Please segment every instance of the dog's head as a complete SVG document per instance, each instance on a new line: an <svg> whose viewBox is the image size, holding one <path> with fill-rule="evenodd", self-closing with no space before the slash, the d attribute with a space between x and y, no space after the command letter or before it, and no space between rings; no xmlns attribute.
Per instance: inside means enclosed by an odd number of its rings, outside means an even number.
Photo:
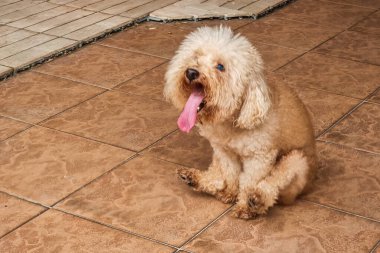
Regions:
<svg viewBox="0 0 380 253"><path fill-rule="evenodd" d="M179 48L170 63L165 78L164 96L172 102L174 106L183 111L178 121L180 129L187 132L194 126L196 119L202 122L219 122L230 120L239 128L251 129L262 122L271 104L268 90L263 77L263 64L261 56L245 37L238 35L234 35L230 28L219 26L221 27L202 27L188 35Z"/></svg>

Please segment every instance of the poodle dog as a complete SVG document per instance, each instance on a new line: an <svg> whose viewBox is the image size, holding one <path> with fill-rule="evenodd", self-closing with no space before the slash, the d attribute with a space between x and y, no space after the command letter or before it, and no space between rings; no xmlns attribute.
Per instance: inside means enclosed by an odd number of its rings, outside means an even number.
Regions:
<svg viewBox="0 0 380 253"><path fill-rule="evenodd" d="M236 203L232 213L235 217L249 219L264 213L278 201L284 204L291 204L300 193L310 184L316 169L315 141L310 117L304 105L294 92L288 86L267 84L263 75L263 61L259 53L247 39L239 34L234 35L230 28L220 27L202 27L188 35L182 43L170 63L165 76L164 96L177 108L182 111L177 122L180 130L188 133L196 123L201 135L208 139L213 149L213 160L207 171L202 171L195 169L179 169L178 173L181 179L195 190L207 193L226 203Z"/></svg>

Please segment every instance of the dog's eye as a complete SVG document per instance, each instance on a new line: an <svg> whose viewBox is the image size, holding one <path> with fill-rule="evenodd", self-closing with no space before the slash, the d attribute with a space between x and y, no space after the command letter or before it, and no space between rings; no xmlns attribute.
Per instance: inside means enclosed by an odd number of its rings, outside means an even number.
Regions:
<svg viewBox="0 0 380 253"><path fill-rule="evenodd" d="M215 67L220 71L224 71L225 69L223 65L221 64L219 64Z"/></svg>

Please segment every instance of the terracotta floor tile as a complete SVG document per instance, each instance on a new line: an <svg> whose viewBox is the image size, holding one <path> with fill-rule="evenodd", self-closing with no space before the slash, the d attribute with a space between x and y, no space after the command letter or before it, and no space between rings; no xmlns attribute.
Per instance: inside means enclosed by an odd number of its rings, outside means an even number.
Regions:
<svg viewBox="0 0 380 253"><path fill-rule="evenodd" d="M70 197L58 205L59 207L72 212L141 234L175 245L182 243L210 222L229 207L209 196L192 191L189 187L178 179L175 171L180 166L148 157L138 157L113 171Z"/></svg>
<svg viewBox="0 0 380 253"><path fill-rule="evenodd" d="M357 24L351 28L349 29L355 31L369 33L380 34L380 11L377 11L377 12L371 15L367 18Z"/></svg>
<svg viewBox="0 0 380 253"><path fill-rule="evenodd" d="M329 131L322 136L321 137L322 140L330 141L336 143L373 152L380 153L380 115L379 113L380 109L380 105L372 103L365 103L356 110Z"/></svg>
<svg viewBox="0 0 380 253"><path fill-rule="evenodd" d="M148 70L156 66L165 61L164 59L144 55L130 52L123 50L96 45L90 45L67 56L59 58L36 69L36 71L62 77L93 84L107 88L111 88Z"/></svg>
<svg viewBox="0 0 380 253"><path fill-rule="evenodd" d="M119 92L108 92L101 95L67 111L45 122L43 125L53 128L73 133L133 150L138 151L158 140L176 129L176 121L179 114L171 105L161 101L146 99L145 97Z"/></svg>
<svg viewBox="0 0 380 253"><path fill-rule="evenodd" d="M315 133L318 134L328 127L332 124L356 105L360 102L359 100L345 97L333 94L315 90L307 89L296 89L297 94L302 100L305 104L311 114L312 120L314 127Z"/></svg>
<svg viewBox="0 0 380 253"><path fill-rule="evenodd" d="M0 86L0 114L20 119L27 122L36 123L41 121L46 118L62 111L91 97L103 91L102 89L55 77L43 74L32 72L25 72L7 80Z"/></svg>
<svg viewBox="0 0 380 253"><path fill-rule="evenodd" d="M212 158L212 149L209 143L205 138L201 137L198 133L198 129L195 128L188 134L178 131L170 135L157 143L147 150L146 155L152 155L161 159L184 165L188 167L192 167L200 169L207 169L211 162Z"/></svg>
<svg viewBox="0 0 380 253"><path fill-rule="evenodd" d="M280 74L284 81L292 85L302 87L308 87L332 92L338 94L363 99L376 89L378 86L378 78L380 75L380 67L338 58L312 53L308 53L275 72L276 74Z"/></svg>
<svg viewBox="0 0 380 253"><path fill-rule="evenodd" d="M66 214L54 210L50 210L30 222L22 227L11 233L0 241L0 248L7 252L95 252L137 252L135 253L150 252L154 253L163 252L173 252L174 249L116 230Z"/></svg>
<svg viewBox="0 0 380 253"><path fill-rule="evenodd" d="M312 121L314 128L316 136L333 123L360 102L360 100L329 93L322 91L301 87L297 87L293 86L293 88L298 95L304 103L309 111L312 118ZM286 82L283 82L276 74L272 74L268 76L268 82L270 82L274 85L281 85Z"/></svg>
<svg viewBox="0 0 380 253"><path fill-rule="evenodd" d="M164 82L164 76L168 66L168 64L164 63L166 64L161 65L133 78L132 79L121 84L115 88L115 89L129 93L135 94L148 97L153 99L164 100L163 94Z"/></svg>
<svg viewBox="0 0 380 253"><path fill-rule="evenodd" d="M155 22L147 22L117 34L97 43L101 44L124 49L142 52L167 58L171 58L185 36L198 27L205 26L214 26L224 24L232 28L236 28L252 22L251 18L250 19L234 20L229 21L219 20L215 20L195 22L176 22L167 24Z"/></svg>
<svg viewBox="0 0 380 253"><path fill-rule="evenodd" d="M36 215L43 211L44 209L43 207L36 205L30 203L0 192L0 237L7 233Z"/></svg>
<svg viewBox="0 0 380 253"><path fill-rule="evenodd" d="M313 24L283 19L270 16L260 19L237 30L249 38L252 42L260 42L268 44L277 45L295 49L305 50L309 50L338 33L341 29L332 27L324 27Z"/></svg>
<svg viewBox="0 0 380 253"><path fill-rule="evenodd" d="M252 42L253 46L254 45L261 55L263 59L264 63L264 68L267 70L272 71L284 65L295 58L305 52L302 50L297 50L284 47L280 46L271 45L257 42Z"/></svg>
<svg viewBox="0 0 380 253"><path fill-rule="evenodd" d="M380 49L378 45L380 40L380 34L373 34L361 33L353 31L345 31L334 38L319 46L315 51L324 54L332 55L344 58L373 64L380 65Z"/></svg>
<svg viewBox="0 0 380 253"><path fill-rule="evenodd" d="M170 58L172 57L179 46L181 42L190 31L179 26L154 22L147 22L132 28L116 34L102 41L98 42L100 44L124 49L146 53L163 57Z"/></svg>
<svg viewBox="0 0 380 253"><path fill-rule="evenodd" d="M17 133L22 131L31 125L22 122L0 116L0 141L1 141Z"/></svg>
<svg viewBox="0 0 380 253"><path fill-rule="evenodd" d="M303 197L303 198L323 204L332 206L364 216L379 220L380 222L380 210L377 203L380 203L380 176L378 172L379 167L380 155L375 155L367 152L359 151L334 144L329 144L318 141L317 146L320 167L314 185L310 193Z"/></svg>
<svg viewBox="0 0 380 253"><path fill-rule="evenodd" d="M23 132L5 141L0 143L0 190L16 194L44 204L50 205L54 203L67 195L128 158L132 153L128 151L84 139L79 137L40 127L34 127Z"/></svg>
<svg viewBox="0 0 380 253"><path fill-rule="evenodd" d="M286 207L276 207L270 212L268 216L249 221L242 220L230 217L228 214L190 243L185 248L195 252L222 253L237 252L266 252L311 252L315 253L324 252L369 252L380 236L380 227L379 223L369 221L304 202L299 202L295 205Z"/></svg>
<svg viewBox="0 0 380 253"><path fill-rule="evenodd" d="M376 9L380 8L380 2L377 0L329 0L332 2L340 3L344 4L348 4L352 5L359 6Z"/></svg>
<svg viewBox="0 0 380 253"><path fill-rule="evenodd" d="M294 20L305 22L314 23L320 25L327 26L325 27L334 26L343 28L347 28L359 21L375 10L372 9L356 6L333 3L333 2L318 0L303 0L292 3L278 11L273 14L273 16Z"/></svg>

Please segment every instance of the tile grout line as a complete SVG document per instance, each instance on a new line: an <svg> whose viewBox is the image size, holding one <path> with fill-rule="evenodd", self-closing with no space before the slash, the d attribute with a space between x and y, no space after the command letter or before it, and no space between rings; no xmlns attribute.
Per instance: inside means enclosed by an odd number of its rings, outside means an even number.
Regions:
<svg viewBox="0 0 380 253"><path fill-rule="evenodd" d="M360 23L367 19L377 12L377 10L375 10L373 11L367 15L365 16L361 19L360 19L356 22L351 25L351 26L347 28L347 31L351 31L350 29L354 27ZM355 32L369 34L364 32L359 31L355 31Z"/></svg>
<svg viewBox="0 0 380 253"><path fill-rule="evenodd" d="M326 53L324 53L316 51L311 51L307 53L314 54L316 54L326 56L337 59L342 59L348 61L359 63L361 64L374 66L379 67L380 65L380 64L371 63L369 62L365 62L349 58L347 58L340 56L330 54Z"/></svg>
<svg viewBox="0 0 380 253"><path fill-rule="evenodd" d="M4 234L5 235L0 236L0 240L7 236L9 234L13 232L24 225L28 223L34 219L38 217L49 210L51 209L45 209L41 211L37 214L33 216L17 226L13 228L9 231Z"/></svg>
<svg viewBox="0 0 380 253"><path fill-rule="evenodd" d="M376 105L380 106L380 102L373 101L369 100L366 100L365 103L367 104ZM380 93L379 94L380 96Z"/></svg>
<svg viewBox="0 0 380 253"><path fill-rule="evenodd" d="M42 42L38 44L34 45L31 47L26 48L22 50L8 56L4 58L0 58L0 61L2 61L14 56L20 53L22 53L26 51L42 45L45 43L51 42L52 41L58 38L57 36L44 34L40 33L37 33L16 42L9 44L5 46L4 47L13 45L18 42L20 42L26 39L29 39L34 36L42 35L54 37L50 39ZM13 68L12 66L4 65L5 66L12 68ZM3 48L2 46L1 48Z"/></svg>
<svg viewBox="0 0 380 253"><path fill-rule="evenodd" d="M41 4L45 3L49 3L57 6L51 8L40 11L26 16L24 16L15 20L9 21L2 24L3 25L11 26L8 24L15 22L29 17L35 15L39 14L46 11L50 11L56 8L58 8L62 6L59 4L53 3L46 1L38 3L35 4L35 5L19 10L18 9L9 13L1 15L0 18L3 16L7 15L20 11L24 10L28 8L35 7ZM0 8L4 7L5 6L1 6ZM21 29L23 28L19 28L17 29ZM41 22L43 22L42 20ZM12 25L11 27L13 27Z"/></svg>
<svg viewBox="0 0 380 253"><path fill-rule="evenodd" d="M274 73L291 63L298 59L317 48L328 41L333 39L347 30L344 29L333 36L323 41L317 45L306 51L292 59L279 67L273 70Z"/></svg>
<svg viewBox="0 0 380 253"><path fill-rule="evenodd" d="M326 53L315 51L311 52L312 53L321 54L319 55L329 56L335 58L347 60L360 63L365 64L366 64L379 67L380 65L380 64L373 63L371 62L356 60L351 58L345 57L339 55L335 55L330 53Z"/></svg>
<svg viewBox="0 0 380 253"><path fill-rule="evenodd" d="M26 7L21 7L21 9L18 9L18 8L13 11L12 11L8 13L3 14L0 16L4 16L10 14L11 14L18 11L22 11L29 8L33 7L41 3L36 3L35 5L31 5ZM3 5L4 6L0 6L0 8L8 8L9 6L10 5L22 2L23 1L19 1L21 0L13 2ZM44 2L40 2L43 3L48 1L46 0L42 1ZM2 24L0 24L1 25L6 25L6 23Z"/></svg>
<svg viewBox="0 0 380 253"><path fill-rule="evenodd" d="M49 116L46 118L42 120L35 123L33 124L37 126L43 126L40 124L44 124L47 121L57 116L58 116L63 113L70 110L71 109L89 101L103 94L108 92L108 90L104 90L99 93L78 103L67 108L61 111L56 113L56 114Z"/></svg>
<svg viewBox="0 0 380 253"><path fill-rule="evenodd" d="M20 200L25 201L32 204L37 205L44 208L45 209L41 211L37 214L30 218L24 222L13 228L5 234L1 236L0 235L0 239L11 233L44 213L50 210L53 210L68 214L78 218L83 219L96 224L107 227L111 229L120 231L125 233L131 235L151 241L156 243L170 247L175 249L179 249L179 248L171 244L164 242L133 232L126 229L119 228L109 224L97 221L93 219L67 211L63 209L54 207L55 206L48 206L38 202L16 195L6 192L0 190L0 194L1 193L11 196Z"/></svg>
<svg viewBox="0 0 380 253"><path fill-rule="evenodd" d="M338 143L331 141L324 140L318 139L315 140L318 142L323 142L327 144L331 144L346 148L358 151L363 152L374 155L380 155L380 153L375 152L359 148L355 147L348 146L340 143Z"/></svg>
<svg viewBox="0 0 380 253"><path fill-rule="evenodd" d="M196 253L187 249L178 249L175 251L171 253L178 253L182 252L191 253Z"/></svg>
<svg viewBox="0 0 380 253"><path fill-rule="evenodd" d="M27 122L23 120L16 118L12 116L3 114L0 112L0 116L3 117L17 121L23 123L30 125L33 125L33 123Z"/></svg>
<svg viewBox="0 0 380 253"><path fill-rule="evenodd" d="M18 2L21 2L23 0L20 0L6 4L0 7L6 7L8 5L14 4Z"/></svg>
<svg viewBox="0 0 380 253"><path fill-rule="evenodd" d="M367 7L359 5L351 4L349 3L339 2L332 0L321 0L324 2L334 3L337 4L349 6L358 7L365 9L367 9L378 10L370 7Z"/></svg>
<svg viewBox="0 0 380 253"><path fill-rule="evenodd" d="M171 131L168 133L159 138L159 139L148 145L142 149L138 151L137 150L137 154L142 155L142 153L148 149L162 140L167 137L173 134L177 131L178 131L178 128L174 129L176 130Z"/></svg>
<svg viewBox="0 0 380 253"><path fill-rule="evenodd" d="M140 151L127 148L116 144L108 143L104 141L98 139L94 139L88 136L85 136L63 130L57 129L52 127L41 125L34 125L36 126L48 129L55 131L60 132L71 135L86 139L91 141L111 146L125 150L136 153L142 152L142 151L159 141L163 138L175 131L178 129L176 129L174 130L164 135L164 136L153 143L148 145L149 146L145 147L141 150Z"/></svg>
<svg viewBox="0 0 380 253"><path fill-rule="evenodd" d="M335 26L333 27L340 28L344 28L342 29L347 30L349 29L366 19L370 16L378 11L378 9L369 8L369 7L360 6L356 6L356 7L360 7L363 9L373 10L370 13L364 16L360 19L348 27L347 28ZM307 24L313 24L319 26L323 28L328 28L329 26L316 23L315 23L311 21L298 20L290 18L283 17L279 17L277 18L282 19L294 21ZM345 5L349 5L351 4L341 3L343 2L338 2L327 0L320 0L323 2L335 3L335 4L344 6ZM290 0L290 2L294 1L295 0ZM351 5L351 6L355 6L353 5Z"/></svg>
<svg viewBox="0 0 380 253"><path fill-rule="evenodd" d="M99 175L94 178L86 183L82 185L64 197L58 200L51 205L52 208L56 206L58 204L71 196L89 185L98 180L105 175L110 173L121 166L122 166L132 160L139 156L139 154L135 153L113 167Z"/></svg>
<svg viewBox="0 0 380 253"><path fill-rule="evenodd" d="M342 94L339 93L334 91L326 90L319 88L312 87L306 86L300 86L289 84L286 85L289 86L295 90L297 89L295 88L308 89L316 91L319 91L325 93L329 93L329 94L341 96L347 98L358 100L363 100L364 98L357 97L353 97L348 95ZM277 74L279 73L274 73L273 71L273 74Z"/></svg>
<svg viewBox="0 0 380 253"><path fill-rule="evenodd" d="M50 209L54 210L67 214L68 214L81 219L107 227L111 229L120 231L125 233L131 235L162 245L175 249L179 249L177 246L158 240L155 239L126 229L119 227L103 222L84 216L59 208L53 207Z"/></svg>
<svg viewBox="0 0 380 253"><path fill-rule="evenodd" d="M134 7L130 9L124 11L118 14L114 14L116 15L119 15L125 12L127 12L135 9L145 5L149 4L153 2L155 2L155 0L151 0L147 2L140 5ZM148 17L149 15L151 13L148 13ZM167 4L170 5L172 4ZM163 8L165 7L160 7Z"/></svg>
<svg viewBox="0 0 380 253"><path fill-rule="evenodd" d="M316 53L322 55L328 56L341 59L348 60L361 63L363 64L367 64L375 66L380 66L379 64L368 62L356 60L349 58L344 57L337 55L336 55L329 53L325 53L314 51L312 53ZM357 21L350 26L344 29L345 30L340 33L347 32L353 31L351 30L349 30L361 22L367 19L372 15L378 11L379 10L374 10L367 15ZM354 31L355 32L363 34L369 34L369 33ZM317 48L313 48L312 50L316 49ZM332 1L328 1L326 2L330 2ZM334 38L336 37L335 35ZM333 39L332 37L331 39ZM311 52L311 50L309 51Z"/></svg>
<svg viewBox="0 0 380 253"><path fill-rule="evenodd" d="M35 205L48 209L52 208L51 207L42 203L40 203L36 201L29 198L23 196L19 196L19 195L15 193L2 190L0 190L0 193L2 193L16 198L20 200L22 200Z"/></svg>
<svg viewBox="0 0 380 253"><path fill-rule="evenodd" d="M149 156L161 161L170 163L176 165L183 167L191 168L192 166L190 165L182 164L178 162L171 161L163 158L161 158L152 154L146 154L146 156ZM140 154L143 155L145 154Z"/></svg>
<svg viewBox="0 0 380 253"><path fill-rule="evenodd" d="M97 10L96 12L109 15L118 16L122 13L126 11L124 11L118 14L111 14L104 12L103 11L121 4L126 3L124 2L119 2L121 3L117 3L107 7L101 10ZM84 8L97 3L102 2L102 0L99 0L99 1L92 3L82 7L79 8L82 9L87 10L91 11L92 10L86 9L84 9ZM132 8L133 9L138 7L144 5L143 3L142 5L140 5L136 7ZM150 1L146 3L149 3L155 1L153 0Z"/></svg>
<svg viewBox="0 0 380 253"><path fill-rule="evenodd" d="M89 86L103 89L108 91L112 89L102 86L90 83L82 80L70 78L62 76L52 74L42 71L38 70L39 64L36 69L32 69L29 71L41 74L46 75L53 77L62 79L67 80L74 82L76 82L82 85L86 85Z"/></svg>
<svg viewBox="0 0 380 253"><path fill-rule="evenodd" d="M76 82L83 84L88 85L95 87L100 88L111 91L118 90L117 87L124 83L129 81L135 78L145 74L149 71L150 71L165 64L166 63L168 63L170 59L159 57L160 56L149 55L157 58L161 58L165 60L164 62L160 63L157 65L152 67L141 73L137 75L119 82L112 87L110 88L88 82L81 80L73 78L70 78L58 75L53 74L39 70L38 68L30 71L35 72L42 74L48 75L50 76L59 78ZM87 46L93 45L102 46L115 49L119 49L123 50L122 48L119 48L105 45L98 43L93 42L80 47L80 49L84 48ZM132 52L144 55L146 55L144 53L136 52ZM125 92L123 93L127 93L129 92ZM135 93L130 93L133 94ZM134 94L137 95L139 94Z"/></svg>
<svg viewBox="0 0 380 253"><path fill-rule="evenodd" d="M47 129L54 131L63 133L74 136L79 137L83 139L87 139L87 140L111 146L125 150L135 153L139 152L138 151L129 149L124 147L109 143L100 140L89 138L91 137L83 136L79 135L74 133L50 127L42 125L32 124L34 123L30 123L23 121L18 120L20 119L13 118L6 115L0 114L0 116L5 117L10 119L14 119L32 126L28 128L35 127L39 127ZM20 134L25 131L28 129L26 129L24 129L24 130L12 136L13 137L18 134ZM5 138L7 139L11 138L9 137L10 138ZM2 142L1 140L0 143Z"/></svg>
<svg viewBox="0 0 380 253"><path fill-rule="evenodd" d="M314 50L323 44L335 38L339 35L346 31L350 31L347 29L351 28L362 21L366 19L371 15L377 11L373 11L352 25L346 28L345 28L333 36L322 42L305 52L300 55L289 61L283 65L273 70L273 72L275 72L289 64L300 58L306 54L310 52L311 53L316 53ZM308 23L307 21L307 24L312 24L320 26L320 25L313 23ZM335 58L339 58L346 59L341 57L335 56ZM286 19L289 20L295 21L297 20L290 19ZM329 56L329 54L322 54L325 55ZM375 65L376 66L375 64L371 64L371 65ZM324 27L326 26L322 26L320 27ZM363 63L365 62L360 62Z"/></svg>
<svg viewBox="0 0 380 253"><path fill-rule="evenodd" d="M346 118L352 113L358 109L361 105L365 103L365 100L361 100L359 103L354 106L344 114L326 128L320 132L316 137L315 135L315 139L317 139L321 137L326 133L329 131Z"/></svg>
<svg viewBox="0 0 380 253"><path fill-rule="evenodd" d="M149 56L166 60L170 60L172 59L164 56L162 56L156 55L141 51L138 50L128 49L118 47L104 44L100 41L97 41L96 43L97 45L106 47L110 48L117 49L134 53L136 53L144 55Z"/></svg>
<svg viewBox="0 0 380 253"><path fill-rule="evenodd" d="M182 249L184 246L192 241L201 234L214 224L228 213L231 211L234 206L234 204L233 204L220 214L214 219L210 222L204 227L188 239L183 243L180 245L179 250L183 250Z"/></svg>
<svg viewBox="0 0 380 253"><path fill-rule="evenodd" d="M314 138L318 139L319 138L329 131L346 118L352 113L358 109L361 105L365 104L367 99L371 97L375 94L376 94L379 89L380 91L380 87L378 87L363 99L357 104L353 107L347 112L339 118L328 127L326 128Z"/></svg>
<svg viewBox="0 0 380 253"><path fill-rule="evenodd" d="M35 126L33 125L28 123L29 125L28 127L24 129L17 132L16 133L9 136L2 140L0 140L0 145L3 141L4 142L13 137ZM2 117L9 118L7 117L1 115Z"/></svg>
<svg viewBox="0 0 380 253"><path fill-rule="evenodd" d="M66 55L80 48L84 45L81 41L75 41L74 39L75 43L73 45L60 49L60 51L52 51L46 54L46 56L41 57L34 61L25 65L22 65L22 67L13 67L5 65L3 65L13 69L12 73L7 75L4 75L0 76L1 81L9 78L14 76L18 73L28 70L36 66L38 66L53 59L57 58L63 55Z"/></svg>
<svg viewBox="0 0 380 253"><path fill-rule="evenodd" d="M118 14L113 14L105 13L100 11L96 11L85 9L83 8L88 6L92 4L89 4L89 5L78 8L66 5L63 6L74 8L77 8L73 11L80 10L92 12L91 14L72 20L66 23L61 24L58 26L48 29L41 33L43 33L56 28L66 25L70 23L89 16L95 14L101 14L110 16L100 20L99 20L94 23L88 25L69 32L64 34L58 35L57 35L59 38L70 39L65 37L64 36L78 31L84 28L97 24L102 21L116 17L120 17L128 19L130 19L129 22L133 23L137 23L144 22L146 18L150 15L139 17L141 18L135 18L135 19L123 16L121 16ZM66 12L68 13L60 14L63 15L71 12ZM109 29L113 29L113 28L109 28ZM118 26L114 27L115 28L118 28L116 27ZM74 40L76 39L71 39ZM81 39L80 42L82 41Z"/></svg>
<svg viewBox="0 0 380 253"><path fill-rule="evenodd" d="M375 252L379 247L380 249L380 240L379 240L370 251L369 253L377 253Z"/></svg>
<svg viewBox="0 0 380 253"><path fill-rule="evenodd" d="M114 86L111 88L109 89L113 90L117 90L119 91L118 87L122 85L122 84L130 81L141 76L142 76L148 72L160 67L165 64L166 64L171 60L165 59L165 61L145 71L144 72L130 78L118 83Z"/></svg>
<svg viewBox="0 0 380 253"><path fill-rule="evenodd" d="M52 17L48 19L41 21L37 23L23 28L24 29L29 31L33 31L26 28L33 26L50 20L67 14L72 13L76 11L81 10L80 8L77 8L73 10L68 12L63 13L57 16ZM65 25L74 21L76 21L82 18L86 17L95 13L96 12L90 11L87 12L93 12L78 18L76 18L67 22L61 24L50 29L39 32L40 33L44 34L46 33L45 32L57 27ZM60 37L62 36L58 36L56 37ZM45 34L47 35L49 35L50 34ZM62 6L61 4L60 7Z"/></svg>
<svg viewBox="0 0 380 253"><path fill-rule="evenodd" d="M322 207L342 213L359 218L371 221L372 222L380 223L380 220L378 220L374 218L368 217L342 209L332 206L320 203L305 199L299 199L299 201L310 203L314 205L316 205Z"/></svg>

